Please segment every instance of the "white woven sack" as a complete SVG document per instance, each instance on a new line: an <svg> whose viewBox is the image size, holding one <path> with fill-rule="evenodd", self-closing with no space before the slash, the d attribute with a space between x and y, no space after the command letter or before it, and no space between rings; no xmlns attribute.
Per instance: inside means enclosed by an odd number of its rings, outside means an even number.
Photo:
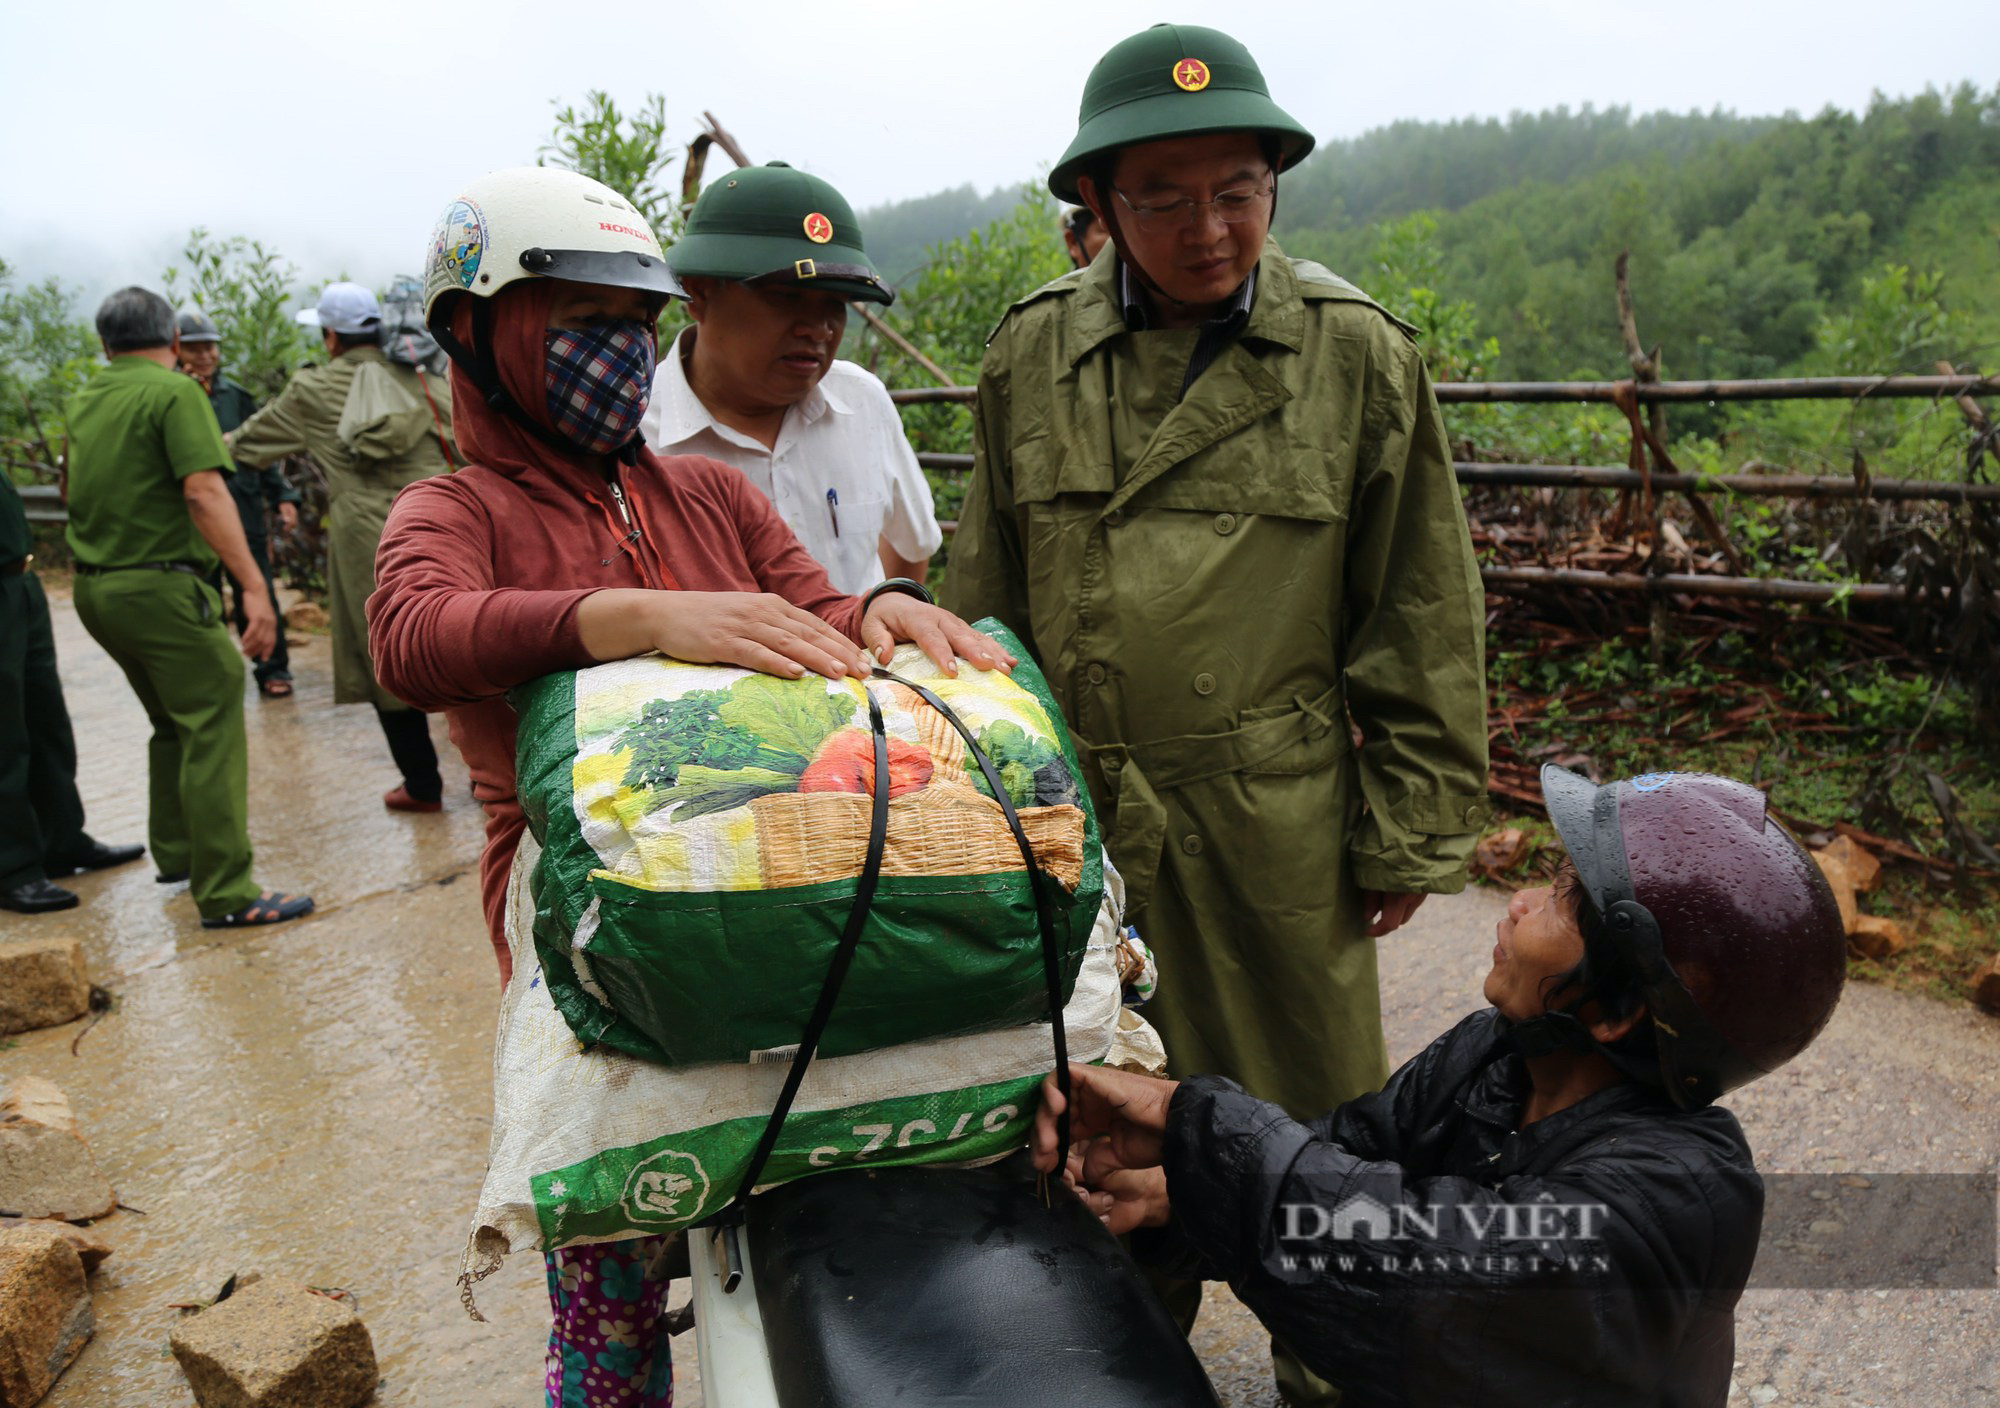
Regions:
<svg viewBox="0 0 2000 1408"><path fill-rule="evenodd" d="M535 957L528 881L540 848L524 835L509 881L505 925L516 967L501 1006L494 1061L495 1112L489 1164L459 1282L475 1319L470 1290L514 1250L622 1240L674 1231L726 1206L788 1072L784 1063L669 1068L608 1048L584 1049L552 1003ZM770 1164L767 1184L832 1166L984 1162L1024 1143L1035 1111L1033 1084L1053 1067L1052 1032L1044 1023L896 1047L812 1063ZM1106 858L1105 900L1064 1015L1070 1058L1088 1064L1111 1053L1121 1008L1116 959L1124 886Z"/></svg>

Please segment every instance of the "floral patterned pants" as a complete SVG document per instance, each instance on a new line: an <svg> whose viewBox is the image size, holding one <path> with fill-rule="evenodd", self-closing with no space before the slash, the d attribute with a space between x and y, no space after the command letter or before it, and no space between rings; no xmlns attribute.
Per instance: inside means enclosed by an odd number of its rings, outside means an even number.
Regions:
<svg viewBox="0 0 2000 1408"><path fill-rule="evenodd" d="M651 1237L614 1243L581 1245L545 1254L553 1323L547 1351L545 1388L547 1408L671 1408L673 1397L671 1340L659 1323L671 1284L657 1266L667 1239Z"/></svg>

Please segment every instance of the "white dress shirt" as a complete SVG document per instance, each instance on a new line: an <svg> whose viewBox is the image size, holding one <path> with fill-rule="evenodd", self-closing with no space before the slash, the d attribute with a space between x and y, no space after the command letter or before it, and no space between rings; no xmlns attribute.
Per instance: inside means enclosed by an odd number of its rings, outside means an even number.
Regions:
<svg viewBox="0 0 2000 1408"><path fill-rule="evenodd" d="M896 554L911 561L930 557L943 542L929 485L902 431L900 418L881 380L854 363L836 360L806 397L788 409L772 448L718 421L689 386L677 342L660 361L641 432L657 454L701 454L734 466L773 502L782 518L842 592L860 595L886 577L877 547L884 537Z"/></svg>

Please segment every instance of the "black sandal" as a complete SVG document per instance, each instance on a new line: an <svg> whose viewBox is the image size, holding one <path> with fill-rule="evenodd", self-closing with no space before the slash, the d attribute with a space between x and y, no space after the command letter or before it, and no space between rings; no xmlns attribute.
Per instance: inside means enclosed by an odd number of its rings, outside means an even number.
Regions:
<svg viewBox="0 0 2000 1408"><path fill-rule="evenodd" d="M279 923L301 917L313 911L314 901L310 895L294 895L266 890L255 901L235 912L201 920L202 928L213 929L256 926Z"/></svg>

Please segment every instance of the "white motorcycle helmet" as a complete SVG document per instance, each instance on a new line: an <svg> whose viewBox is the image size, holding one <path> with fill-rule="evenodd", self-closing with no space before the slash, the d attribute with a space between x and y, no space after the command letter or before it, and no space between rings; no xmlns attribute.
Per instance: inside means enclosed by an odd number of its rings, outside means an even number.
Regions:
<svg viewBox="0 0 2000 1408"><path fill-rule="evenodd" d="M435 331L448 322L459 293L487 299L518 280L540 277L635 288L673 298L686 295L666 266L659 243L643 216L608 186L573 171L549 167L517 167L495 171L467 185L447 207L437 225L426 254L424 292L426 322Z"/></svg>
<svg viewBox="0 0 2000 1408"><path fill-rule="evenodd" d="M516 167L495 171L467 185L446 207L426 251L423 297L426 323L439 344L494 410L511 416L534 435L560 447L565 445L515 405L503 386L494 359L491 332L492 296L515 282L543 277L637 289L658 296L654 312L668 299L687 295L664 261L660 245L644 217L610 187L574 171L550 167ZM464 297L474 298L473 346L467 347L451 329L456 306Z"/></svg>

